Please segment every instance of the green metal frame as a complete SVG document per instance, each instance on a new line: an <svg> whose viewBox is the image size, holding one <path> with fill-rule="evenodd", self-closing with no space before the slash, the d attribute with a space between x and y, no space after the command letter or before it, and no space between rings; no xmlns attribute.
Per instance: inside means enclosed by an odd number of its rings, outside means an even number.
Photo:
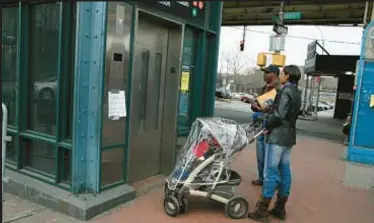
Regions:
<svg viewBox="0 0 374 223"><path fill-rule="evenodd" d="M62 151L72 149L71 143L71 139L67 139L66 130L66 123L73 120L67 120L68 115L65 108L68 99L66 95L69 90L73 92L73 89L68 89L69 73L68 66L70 53L76 53L70 49L71 47L70 37L72 24L72 3L68 2L63 2L60 6L58 52L58 61L57 74L58 82L56 98L56 128L57 126L56 136L52 136L27 129L28 111L29 93L29 36L30 32L29 23L29 19L31 7L35 5L47 4L52 2L19 2L18 5L9 5L9 7L18 7L18 48L17 52L18 82L19 87L17 101L16 120L19 120L14 127L10 126L8 129L8 133L13 136L14 146L16 154L16 161L7 161L7 168L8 168L47 183L53 184L62 189L70 190L70 185L62 181L63 173L66 169L63 162ZM22 145L25 140L28 141L41 141L53 145L55 155L54 176L39 171L26 166L24 153L25 149Z"/></svg>
<svg viewBox="0 0 374 223"><path fill-rule="evenodd" d="M42 4L49 4L42 2L36 2L30 3L18 2L19 13L17 63L18 68L19 92L17 99L17 103L16 120L19 120L16 127L9 127L8 131L13 137L16 154L16 162L7 161L7 167L14 170L47 183L53 184L64 189L71 190L70 185L66 185L62 180L63 172L65 169L63 160L62 151L72 149L72 143L71 139L67 139L66 131L68 115L65 108L68 102L67 94L68 90L68 67L70 52L69 53L71 29L73 25L71 22L73 14L70 2L63 2L60 7L61 13L59 20L60 24L59 50L57 102L56 106L57 110L57 117L56 122L57 131L56 136L52 136L28 130L26 125L27 121L29 74L29 13L31 5ZM222 3L212 2L208 2L209 7L206 27L194 24L188 21L160 12L157 13L170 19L175 20L199 31L199 35L198 46L195 53L197 62L194 77L191 85L190 120L205 114L204 109L212 110L211 106L214 106L214 102L208 101L209 105L203 109L201 106L201 94L202 90L209 92L214 91L215 86L204 86L204 81L205 70L209 70L206 83L215 78L214 69L210 66L216 66L217 61L212 61L205 67L204 61L205 55L213 49L206 49L207 33L211 34L214 38L219 39L219 27L210 25L216 20L221 18L217 15L222 12L218 9L222 7ZM52 177L47 174L25 167L22 144L22 140L29 140L33 141L38 140L54 145L55 155L55 175ZM124 141L114 145L103 147L101 152L115 148L123 147L124 151L124 173L123 180L112 184L100 187L102 191L123 184L127 182L128 173L130 125L131 109L129 109L126 121ZM137 19L137 11L138 7L136 3L127 3L132 5L132 23L130 40L130 44L128 88L128 92L131 92L132 88L131 80L132 76L134 52L135 30ZM130 94L127 94L127 107L130 108L131 101ZM178 132L178 136L187 135L188 131L183 132ZM101 119L104 111L101 109ZM102 140L100 136L100 145L102 145ZM101 175L101 162L99 167ZM101 129L103 124L100 119ZM104 81L101 88L104 89ZM213 47L218 47L218 43Z"/></svg>

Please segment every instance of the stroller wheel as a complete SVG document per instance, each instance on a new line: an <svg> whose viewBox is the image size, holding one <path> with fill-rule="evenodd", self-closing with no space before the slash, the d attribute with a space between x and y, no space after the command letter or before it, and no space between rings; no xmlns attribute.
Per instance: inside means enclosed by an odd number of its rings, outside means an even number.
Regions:
<svg viewBox="0 0 374 223"><path fill-rule="evenodd" d="M240 219L246 216L248 211L248 203L246 199L242 197L232 197L228 202L226 205L226 212L229 217L233 219Z"/></svg>
<svg viewBox="0 0 374 223"><path fill-rule="evenodd" d="M171 196L167 196L164 200L164 209L167 215L172 216L170 217L175 217L179 214L180 210L179 202L178 201L175 197Z"/></svg>
<svg viewBox="0 0 374 223"><path fill-rule="evenodd" d="M184 214L182 213L186 213L188 210L188 202L186 197L183 197L182 199L182 203L180 207L179 208L179 213Z"/></svg>

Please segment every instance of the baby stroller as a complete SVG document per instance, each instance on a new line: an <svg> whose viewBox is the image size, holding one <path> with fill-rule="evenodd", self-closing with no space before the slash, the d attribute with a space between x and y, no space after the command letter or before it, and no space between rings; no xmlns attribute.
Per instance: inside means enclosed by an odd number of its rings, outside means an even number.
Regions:
<svg viewBox="0 0 374 223"><path fill-rule="evenodd" d="M173 171L167 178L165 184L165 191L164 208L167 215L174 217L179 214L187 212L187 195L203 197L220 202L226 205L226 212L229 217L233 219L238 219L242 218L247 214L248 208L248 204L245 198L238 196L234 196L232 190L234 186L238 186L241 182L241 176L236 172L229 168L233 156L245 148L248 144L255 140L248 141L247 133L249 133L251 125L243 126L239 125L234 121L216 117L212 118L197 118L191 127L191 131L184 146L179 152L176 165ZM261 134L255 134L256 137Z"/></svg>

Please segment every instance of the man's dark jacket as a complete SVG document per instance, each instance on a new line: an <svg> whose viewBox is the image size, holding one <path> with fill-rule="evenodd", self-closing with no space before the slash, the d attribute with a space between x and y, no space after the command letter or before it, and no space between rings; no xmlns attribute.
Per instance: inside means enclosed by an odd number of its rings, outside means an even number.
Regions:
<svg viewBox="0 0 374 223"><path fill-rule="evenodd" d="M278 92L272 107L273 110L268 120L267 127L270 132L266 138L266 143L271 144L276 144L282 146L290 147L296 144L296 121L298 117L301 106L301 93L298 89L296 85L286 85L281 89Z"/></svg>

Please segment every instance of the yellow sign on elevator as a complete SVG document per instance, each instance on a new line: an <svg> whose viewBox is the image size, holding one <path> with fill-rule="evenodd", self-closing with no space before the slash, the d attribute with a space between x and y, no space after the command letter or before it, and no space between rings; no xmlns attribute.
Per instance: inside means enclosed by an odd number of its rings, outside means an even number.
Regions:
<svg viewBox="0 0 374 223"><path fill-rule="evenodd" d="M374 95L371 95L370 100L370 105L369 105L372 109L374 106Z"/></svg>
<svg viewBox="0 0 374 223"><path fill-rule="evenodd" d="M189 79L190 73L188 72L182 72L181 81L181 86L180 90L183 92L187 92L189 89Z"/></svg>

